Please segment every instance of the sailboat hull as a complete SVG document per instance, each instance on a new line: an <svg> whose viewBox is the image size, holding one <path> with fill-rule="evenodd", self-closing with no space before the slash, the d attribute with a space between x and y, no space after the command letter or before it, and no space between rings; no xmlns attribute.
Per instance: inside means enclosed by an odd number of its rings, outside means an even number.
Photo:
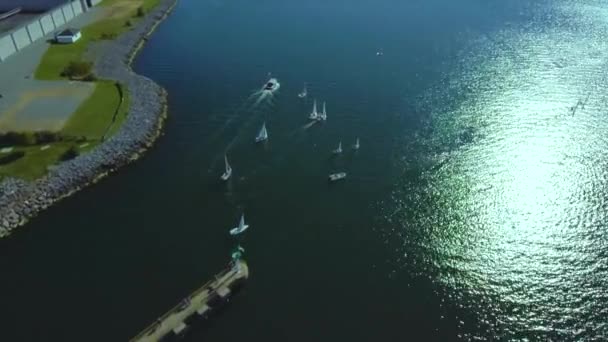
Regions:
<svg viewBox="0 0 608 342"><path fill-rule="evenodd" d="M243 232L249 228L249 225L244 225L242 228L238 227L236 227L230 230L229 233L232 235L237 235Z"/></svg>

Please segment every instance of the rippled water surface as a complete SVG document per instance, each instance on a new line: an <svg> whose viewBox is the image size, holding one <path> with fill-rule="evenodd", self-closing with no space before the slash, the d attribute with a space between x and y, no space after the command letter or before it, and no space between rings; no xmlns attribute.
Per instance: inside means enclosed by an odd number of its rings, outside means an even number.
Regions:
<svg viewBox="0 0 608 342"><path fill-rule="evenodd" d="M534 1L424 0L403 1L181 1L173 14L157 31L136 62L135 69L159 82L169 91L170 116L164 135L143 160L52 208L9 239L0 242L1 341L125 341L224 266L234 242L226 234L244 210L251 227L241 239L252 273L248 286L220 314L192 333L188 341L388 341L421 340L608 340L608 2L546 0ZM283 86L272 100L258 103L251 96L272 73ZM306 125L313 98L328 102L329 119L325 124ZM235 177L227 184L218 183L224 151L232 161ZM252 140L264 120L269 128L269 144L257 147ZM327 173L348 171L345 183L327 185ZM342 139L346 152L334 158L330 152ZM310 96L306 101L295 96L307 82ZM362 147L355 153L349 148L358 136Z"/></svg>

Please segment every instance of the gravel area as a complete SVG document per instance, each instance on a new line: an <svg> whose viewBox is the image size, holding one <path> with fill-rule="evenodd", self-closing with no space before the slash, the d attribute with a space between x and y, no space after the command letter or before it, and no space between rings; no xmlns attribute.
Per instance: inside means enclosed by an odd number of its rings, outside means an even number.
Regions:
<svg viewBox="0 0 608 342"><path fill-rule="evenodd" d="M24 224L30 218L59 200L68 196L134 160L153 143L160 133L166 110L166 92L160 86L150 79L135 73L131 70L130 61L148 35L153 31L157 24L167 16L175 4L177 0L161 0L160 4L131 30L114 40L94 44L91 48L95 56L95 72L100 78L115 80L127 86L130 93L130 113L118 132L92 151L69 161L61 163L46 176L32 183L14 179L5 179L0 185L0 237L8 235L11 230Z"/></svg>

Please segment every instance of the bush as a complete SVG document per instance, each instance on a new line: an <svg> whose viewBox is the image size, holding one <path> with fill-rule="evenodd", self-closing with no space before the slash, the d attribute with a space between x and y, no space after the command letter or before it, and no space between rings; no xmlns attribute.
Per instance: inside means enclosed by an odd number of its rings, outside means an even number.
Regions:
<svg viewBox="0 0 608 342"><path fill-rule="evenodd" d="M105 40L111 40L116 38L117 37L116 33L103 33L100 35L100 39Z"/></svg>
<svg viewBox="0 0 608 342"><path fill-rule="evenodd" d="M34 145L36 142L35 138L32 133L14 132L7 132L0 135L0 147L18 145Z"/></svg>
<svg viewBox="0 0 608 342"><path fill-rule="evenodd" d="M145 11L143 7L141 6L140 5L137 9L136 16L139 17L143 17L145 15Z"/></svg>
<svg viewBox="0 0 608 342"><path fill-rule="evenodd" d="M97 77L92 73L91 73L86 76L82 78L82 81L90 82L94 82L97 81Z"/></svg>
<svg viewBox="0 0 608 342"><path fill-rule="evenodd" d="M62 138L58 133L47 131L39 131L34 133L34 136L35 144L45 144L60 141L62 140Z"/></svg>
<svg viewBox="0 0 608 342"><path fill-rule="evenodd" d="M132 22L129 20L128 19L125 23L125 26L128 27L132 27Z"/></svg>
<svg viewBox="0 0 608 342"><path fill-rule="evenodd" d="M86 76L90 74L92 69L92 63L84 61L71 61L68 65L64 70L61 75L61 76L73 78L78 78Z"/></svg>
<svg viewBox="0 0 608 342"><path fill-rule="evenodd" d="M38 131L36 132L7 132L0 135L0 147L13 146L29 146L33 145L46 144L65 140L64 137L58 133L49 131Z"/></svg>
<svg viewBox="0 0 608 342"><path fill-rule="evenodd" d="M10 163L15 161L25 156L25 152L21 151L16 151L9 154L2 156L0 156L0 165L2 165Z"/></svg>
<svg viewBox="0 0 608 342"><path fill-rule="evenodd" d="M70 160L76 158L79 154L75 147L73 146L72 146L62 154L59 158L60 161L65 161Z"/></svg>

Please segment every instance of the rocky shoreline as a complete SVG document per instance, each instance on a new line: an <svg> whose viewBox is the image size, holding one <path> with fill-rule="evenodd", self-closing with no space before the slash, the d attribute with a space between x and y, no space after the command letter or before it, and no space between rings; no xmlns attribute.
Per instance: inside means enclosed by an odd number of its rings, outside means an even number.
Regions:
<svg viewBox="0 0 608 342"><path fill-rule="evenodd" d="M94 71L99 78L117 81L128 89L130 96L130 107L128 116L119 131L92 151L60 164L44 177L33 182L28 182L16 179L5 179L0 185L0 238L9 235L12 230L23 225L31 218L54 203L95 182L121 167L135 160L152 145L161 132L167 111L165 90L149 78L136 74L131 68L131 61L160 22L167 17L178 0L161 0L160 4L156 7L130 31L123 34L114 40L96 43L88 48L94 58Z"/></svg>

